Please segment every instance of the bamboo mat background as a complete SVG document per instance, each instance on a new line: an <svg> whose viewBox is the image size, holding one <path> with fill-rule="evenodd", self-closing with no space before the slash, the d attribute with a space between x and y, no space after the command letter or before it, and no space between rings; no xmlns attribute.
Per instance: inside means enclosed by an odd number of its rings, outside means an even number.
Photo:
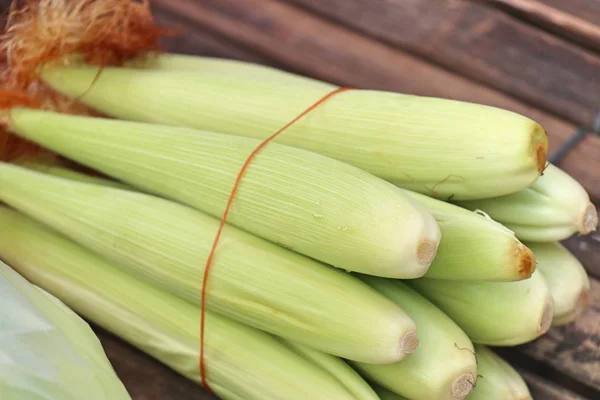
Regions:
<svg viewBox="0 0 600 400"><path fill-rule="evenodd" d="M222 57L256 62L343 85L457 99L502 107L528 116L543 124L550 138L550 153L555 152L581 126L591 127L600 108L600 0L215 0L152 0L151 4L159 22L183 29L183 35L164 42L170 51ZM545 337L516 349L502 349L501 354L518 366L524 374L536 399L551 400L600 399L600 234L583 238L572 238L565 243L582 261L593 278L590 309L577 323L551 330ZM161 400L214 399L200 388L101 329L97 329L109 357L135 400ZM559 165L583 183L596 202L600 201L600 136L588 135Z"/></svg>

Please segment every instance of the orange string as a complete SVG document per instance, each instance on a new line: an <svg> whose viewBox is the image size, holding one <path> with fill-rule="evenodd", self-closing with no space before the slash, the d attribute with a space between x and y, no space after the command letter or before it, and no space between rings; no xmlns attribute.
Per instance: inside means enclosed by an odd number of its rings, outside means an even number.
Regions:
<svg viewBox="0 0 600 400"><path fill-rule="evenodd" d="M332 97L337 94L351 89L342 87L334 90L325 95L285 125L272 135L260 143L251 153L244 163L237 176L229 197L216 235L205 266L203 283L202 287L201 304L200 355L200 368L202 384L208 391L212 391L207 383L204 355L205 319L205 315L206 291L209 273L215 254L233 202L240 184L246 171L253 160L262 149L279 135L302 118Z"/></svg>

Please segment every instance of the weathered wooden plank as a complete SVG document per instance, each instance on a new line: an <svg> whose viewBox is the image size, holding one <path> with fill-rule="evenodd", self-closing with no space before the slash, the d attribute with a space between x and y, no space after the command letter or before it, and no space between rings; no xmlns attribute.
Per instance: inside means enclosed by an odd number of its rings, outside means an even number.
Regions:
<svg viewBox="0 0 600 400"><path fill-rule="evenodd" d="M476 2L463 0L411 0L374 2L367 0L325 1L299 0L288 0L324 14L348 26L440 64L452 70L468 76L541 107L578 124L591 125L600 104L600 57L585 51L541 30L521 22L492 7Z"/></svg>
<svg viewBox="0 0 600 400"><path fill-rule="evenodd" d="M539 121L547 129L550 139L551 153L575 131L573 125L540 110L526 105L497 91L471 81L398 50L340 27L290 5L271 0L205 0L200 3L193 0L154 0L158 13L167 11L189 21L198 30L209 29L228 39L242 44L285 68L334 83L356 87L391 90L415 94L451 98L496 106L515 111ZM600 176L594 170L600 169L600 138L588 136L560 165L582 182L595 198L600 198ZM420 17L412 15L411 21ZM339 5L347 2L331 2Z"/></svg>
<svg viewBox="0 0 600 400"><path fill-rule="evenodd" d="M575 236L565 241L564 244L571 252L575 254L585 267L588 272L593 276L600 279L600 233L595 233L581 237Z"/></svg>
<svg viewBox="0 0 600 400"><path fill-rule="evenodd" d="M547 400L588 400L588 399L565 389L535 374L525 370L520 369L519 371L524 378L530 390L531 394L534 399Z"/></svg>
<svg viewBox="0 0 600 400"><path fill-rule="evenodd" d="M215 396L210 395L199 385L192 382L145 354L100 328L94 327L115 370L129 392L133 400L218 400Z"/></svg>
<svg viewBox="0 0 600 400"><path fill-rule="evenodd" d="M228 40L210 31L197 29L186 21L169 14L156 12L156 20L158 24L177 30L179 34L173 37L167 37L163 39L163 44L164 48L172 52L184 54L200 54L207 56L242 60L262 64L269 64L269 61L255 52L250 51L237 43Z"/></svg>
<svg viewBox="0 0 600 400"><path fill-rule="evenodd" d="M592 279L592 286L590 294L590 306L586 313L574 323L565 326L552 328L547 334L535 341L518 347L519 351L548 366L596 390L600 390L600 282Z"/></svg>
<svg viewBox="0 0 600 400"><path fill-rule="evenodd" d="M495 6L500 6L507 9L521 18L534 22L559 35L570 38L570 39L594 50L600 50L600 2L585 0L592 7L586 7L581 4L574 10L586 9L590 9L592 15L596 14L597 19L595 20L588 15L584 17L571 13L570 9L576 1L568 1L560 0L560 2L553 1L525 0L479 0ZM593 10L595 4L598 10Z"/></svg>
<svg viewBox="0 0 600 400"><path fill-rule="evenodd" d="M600 25L600 1L598 0L543 0L544 3L558 10L560 10L590 22L596 25Z"/></svg>

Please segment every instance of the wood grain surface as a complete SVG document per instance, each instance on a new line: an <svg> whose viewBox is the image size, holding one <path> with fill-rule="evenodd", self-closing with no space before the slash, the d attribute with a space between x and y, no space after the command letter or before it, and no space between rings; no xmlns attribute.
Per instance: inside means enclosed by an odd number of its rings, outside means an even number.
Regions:
<svg viewBox="0 0 600 400"><path fill-rule="evenodd" d="M519 2L528 2L533 4L533 8L539 7L539 4L543 4L555 13L562 13L567 14L594 25L600 25L600 0L515 0ZM509 2L512 0L473 0L476 1L483 1L492 3L497 2L501 3L505 2Z"/></svg>
<svg viewBox="0 0 600 400"><path fill-rule="evenodd" d="M342 85L364 88L389 90L422 95L450 98L501 107L523 114L541 123L547 131L550 139L550 152L554 151L574 133L575 126L564 119L559 118L498 91L448 71L407 53L339 26L292 5L271 0L205 0L201 3L191 0L155 0L155 8L158 14L178 15L187 31L211 31L267 59L273 64L294 72ZM600 138L589 136L567 156L560 166L583 183L594 198L600 199L600 176L593 170L600 169Z"/></svg>
<svg viewBox="0 0 600 400"><path fill-rule="evenodd" d="M496 9L477 2L465 0L418 0L384 1L356 0L334 1L288 0L323 13L328 17L389 43L409 51L485 83L502 91L541 107L578 124L591 124L600 106L600 57L570 44L552 35L517 20Z"/></svg>
<svg viewBox="0 0 600 400"><path fill-rule="evenodd" d="M480 0L485 4L502 7L518 16L541 26L560 36L567 38L586 47L596 50L600 50L600 2L596 0L553 0L549 1L529 0Z"/></svg>
<svg viewBox="0 0 600 400"><path fill-rule="evenodd" d="M591 400L593 399L581 396L535 374L523 369L519 369L519 371L524 378L534 399L538 400Z"/></svg>
<svg viewBox="0 0 600 400"><path fill-rule="evenodd" d="M594 233L587 236L579 237L575 236L569 239L564 242L565 246L580 260L588 272L590 274L600 280L600 233Z"/></svg>

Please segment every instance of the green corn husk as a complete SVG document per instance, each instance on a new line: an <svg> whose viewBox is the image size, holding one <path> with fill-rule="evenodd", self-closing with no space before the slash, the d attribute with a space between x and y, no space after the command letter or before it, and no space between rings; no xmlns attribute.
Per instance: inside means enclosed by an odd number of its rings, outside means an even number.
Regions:
<svg viewBox="0 0 600 400"><path fill-rule="evenodd" d="M233 225L288 248L342 269L380 276L400 278L417 278L425 273L435 255L440 238L439 226L430 214L392 185L356 168L317 154L273 143L262 150L244 176L228 220ZM10 125L16 133L72 159L147 191L184 203L218 218L222 215L238 172L251 151L259 144L257 140L189 129L106 119L74 116L27 109L14 109L11 113Z"/></svg>
<svg viewBox="0 0 600 400"><path fill-rule="evenodd" d="M384 388L383 387L376 384L371 385L381 400L410 400L408 399Z"/></svg>
<svg viewBox="0 0 600 400"><path fill-rule="evenodd" d="M0 208L0 256L8 260L16 269L33 282L42 285L79 313L110 331L194 381L199 382L200 308L136 279L116 266L34 221L7 208ZM302 400L314 398L361 400L373 400L378 399L366 383L341 360L296 345L284 344L278 339L259 331L206 310L205 362L209 386L222 398L240 400L293 399Z"/></svg>
<svg viewBox="0 0 600 400"><path fill-rule="evenodd" d="M477 367L472 343L464 332L447 316L429 301L405 284L399 281L363 276L364 280L381 293L404 308L417 325L420 341L419 348L407 358L397 363L386 365L359 363L351 363L369 379L396 393L414 400L454 400L463 399L470 393L477 378Z"/></svg>
<svg viewBox="0 0 600 400"><path fill-rule="evenodd" d="M518 345L535 339L545 333L551 325L553 312L553 303L547 283L540 272L536 270L529 279L516 282L466 282L430 279L419 279L410 281L411 285L441 309L460 326L474 343L502 346Z"/></svg>
<svg viewBox="0 0 600 400"><path fill-rule="evenodd" d="M538 268L548 284L550 292L554 302L554 312L552 325L557 326L563 325L573 321L583 313L587 307L590 288L590 281L587 272L577 258L568 251L562 244L556 243L527 243L534 252L538 261Z"/></svg>
<svg viewBox="0 0 600 400"><path fill-rule="evenodd" d="M415 350L418 342L414 322L399 307L353 276L277 246L230 226L226 226L210 272L207 295L207 308L252 326L341 357L367 362L389 363L397 361ZM73 240L122 265L141 278L154 282L172 293L196 304L200 302L204 268L220 222L187 207L156 197L140 193L58 178L0 162L0 200L62 232Z"/></svg>
<svg viewBox="0 0 600 400"><path fill-rule="evenodd" d="M129 187L125 184L101 177L94 176L76 171L58 164L48 163L39 160L31 159L28 159L16 162L16 164L31 170L38 171L50 175L75 181L101 185L111 187L125 189L129 189Z"/></svg>
<svg viewBox="0 0 600 400"><path fill-rule="evenodd" d="M404 192L430 211L437 221L442 234L442 238L435 258L425 276L429 278L468 281L514 281L529 278L535 269L535 257L529 248L520 242L510 230L488 217L414 192L406 191Z"/></svg>
<svg viewBox="0 0 600 400"><path fill-rule="evenodd" d="M132 400L125 388L118 378L109 362L99 341L87 323L69 309L54 296L28 282L4 263L0 262L0 395L1 399L44 400L50 399L71 400ZM3 224L0 235L6 236L7 227ZM10 244L2 242L0 247Z"/></svg>
<svg viewBox="0 0 600 400"><path fill-rule="evenodd" d="M463 200L493 197L515 192L532 184L538 177L545 164L548 140L543 129L536 122L517 114L496 108L451 100L415 96L372 90L354 90L337 94L296 123L277 138L277 142L313 151L346 162L405 188L445 199L450 197ZM236 73L234 65L221 69L212 65L202 69L199 63L196 69L171 70L167 69L103 68L99 75L96 67L76 66L47 66L42 71L42 79L53 88L107 114L118 118L210 130L261 139L271 135L333 89L332 85L316 81L308 84L290 83L278 72L268 79L269 70L264 71L265 78L257 79L256 66L248 74L244 66Z"/></svg>
<svg viewBox="0 0 600 400"><path fill-rule="evenodd" d="M458 202L460 206L473 210L478 209L484 211L493 218L515 232L516 236L523 241L544 242L560 241L569 237L575 233L586 234L595 231L598 224L598 216L596 208L590 201L588 193L578 182L556 166L549 164L541 177L529 188L510 195L478 201Z"/></svg>
<svg viewBox="0 0 600 400"><path fill-rule="evenodd" d="M163 53L140 59L134 59L127 62L125 66L134 68L153 69L176 70L199 70L205 73L226 73L234 75L238 75L243 72L243 76L258 80L271 81L275 80L280 83L288 85L311 86L318 88L326 87L326 83L300 75L295 74L264 65L229 59L205 56L200 57L195 55L172 53ZM335 89L335 85L328 85L332 90Z"/></svg>
<svg viewBox="0 0 600 400"><path fill-rule="evenodd" d="M482 345L475 345L475 350L478 364L479 378L476 386L472 393L467 397L467 400L531 400L532 398L528 388L525 382L518 372L509 364L491 350Z"/></svg>
<svg viewBox="0 0 600 400"><path fill-rule="evenodd" d="M343 360L329 354L317 351L309 347L294 342L281 339L282 343L316 365L329 373L340 382L348 392L353 394L356 399L375 400L380 399L375 391L364 381L362 377Z"/></svg>

